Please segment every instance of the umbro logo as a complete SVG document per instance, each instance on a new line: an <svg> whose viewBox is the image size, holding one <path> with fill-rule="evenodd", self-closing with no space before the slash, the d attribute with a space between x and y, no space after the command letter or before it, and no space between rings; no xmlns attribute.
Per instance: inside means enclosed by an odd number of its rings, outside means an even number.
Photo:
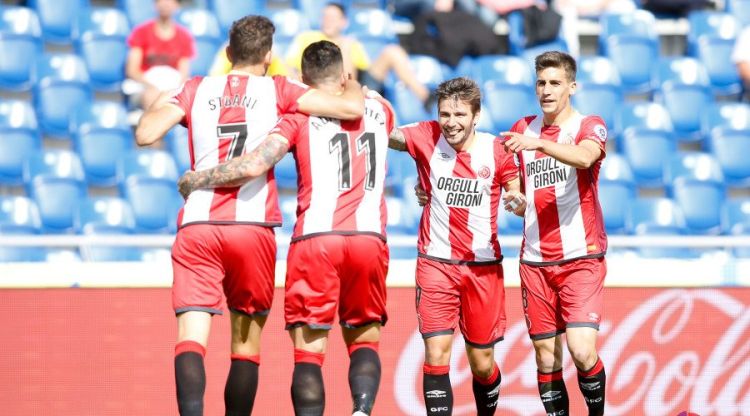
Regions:
<svg viewBox="0 0 750 416"><path fill-rule="evenodd" d="M553 398L558 396L562 393L559 391L549 390L551 391L546 392L542 394L541 395L542 398Z"/></svg>
<svg viewBox="0 0 750 416"><path fill-rule="evenodd" d="M499 389L500 387L499 385L487 393L487 397L490 398L496 397L499 393Z"/></svg>
<svg viewBox="0 0 750 416"><path fill-rule="evenodd" d="M447 396L446 391L438 390L432 390L425 392L425 396L428 398L443 398Z"/></svg>
<svg viewBox="0 0 750 416"><path fill-rule="evenodd" d="M599 389L600 385L600 382L596 381L598 382L585 383L581 383L580 385L582 389L586 390L591 391Z"/></svg>
<svg viewBox="0 0 750 416"><path fill-rule="evenodd" d="M441 152L438 154L440 158L444 160L448 160L452 158L453 157L449 154L444 152Z"/></svg>

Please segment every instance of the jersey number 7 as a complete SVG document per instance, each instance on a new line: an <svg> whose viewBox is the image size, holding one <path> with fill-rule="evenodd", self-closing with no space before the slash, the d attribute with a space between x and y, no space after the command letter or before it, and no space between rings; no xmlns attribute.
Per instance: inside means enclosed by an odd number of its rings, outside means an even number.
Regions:
<svg viewBox="0 0 750 416"><path fill-rule="evenodd" d="M228 138L231 140L225 161L238 157L243 154L244 148L248 133L246 124L241 123L239 124L227 124L217 125L217 134L219 138Z"/></svg>

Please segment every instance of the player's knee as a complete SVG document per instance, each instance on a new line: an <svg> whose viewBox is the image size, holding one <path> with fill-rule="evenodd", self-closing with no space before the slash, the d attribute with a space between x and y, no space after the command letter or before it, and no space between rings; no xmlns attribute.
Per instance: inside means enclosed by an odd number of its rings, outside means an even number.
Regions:
<svg viewBox="0 0 750 416"><path fill-rule="evenodd" d="M425 353L425 360L427 364L434 365L440 365L438 366L448 365L450 360L450 350L442 348L439 346L433 346L427 345Z"/></svg>
<svg viewBox="0 0 750 416"><path fill-rule="evenodd" d="M594 365L597 359L597 353L593 345L579 344L581 345L573 345L569 347L570 351L571 357L577 367L581 369L587 369Z"/></svg>
<svg viewBox="0 0 750 416"><path fill-rule="evenodd" d="M553 371L557 369L561 366L561 359L557 359L555 352L545 349L536 349L536 361L538 369L543 372L547 373Z"/></svg>

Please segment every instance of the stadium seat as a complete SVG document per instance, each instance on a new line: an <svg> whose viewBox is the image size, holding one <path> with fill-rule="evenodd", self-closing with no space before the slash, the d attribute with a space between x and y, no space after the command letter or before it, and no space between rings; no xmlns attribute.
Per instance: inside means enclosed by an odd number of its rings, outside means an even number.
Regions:
<svg viewBox="0 0 750 416"><path fill-rule="evenodd" d="M672 200L668 198L638 198L631 202L626 219L626 227L631 234L643 236L678 236L687 233L684 216L679 206ZM680 247L676 248L658 247L641 247L637 250L641 257L654 258L674 257L679 258L690 258L696 256L691 251Z"/></svg>
<svg viewBox="0 0 750 416"><path fill-rule="evenodd" d="M9 100L0 102L0 185L18 186L23 184L23 165L25 160L32 155L39 153L41 149L41 143L36 118L32 107L27 101Z"/></svg>
<svg viewBox="0 0 750 416"><path fill-rule="evenodd" d="M387 228L386 233L394 235L416 235L418 228L418 217L415 218L412 212L412 207L408 206L411 200L390 196L385 196L386 205L386 209L388 213L387 224Z"/></svg>
<svg viewBox="0 0 750 416"><path fill-rule="evenodd" d="M79 15L90 12L90 0L29 0L28 5L37 12L41 24L43 36L45 41L60 44L70 44L72 27L73 23Z"/></svg>
<svg viewBox="0 0 750 416"><path fill-rule="evenodd" d="M506 85L490 82L485 85L483 93L484 102L492 118L495 128L497 132L506 131L510 129L516 121L523 117L538 113L538 105L536 96L533 90L525 86L519 85Z"/></svg>
<svg viewBox="0 0 750 416"><path fill-rule="evenodd" d="M703 36L698 40L697 55L698 60L703 64L706 69L714 95L729 96L738 95L742 92L742 84L736 66L732 63L731 58L732 53L735 43L735 39L728 39L712 36Z"/></svg>
<svg viewBox="0 0 750 416"><path fill-rule="evenodd" d="M92 99L92 94L89 75L84 62L79 56L70 54L48 54L40 57L36 66L36 78L37 82L34 87L34 101L37 115L43 134L55 137L68 137L69 127L70 118L76 109L89 105Z"/></svg>
<svg viewBox="0 0 750 416"><path fill-rule="evenodd" d="M39 209L42 225L42 231L46 233L75 233L75 214L79 203L86 195L86 188L82 186L80 181L66 177L58 177L41 175L34 178L30 183L29 195L36 203Z"/></svg>
<svg viewBox="0 0 750 416"><path fill-rule="evenodd" d="M310 30L310 24L307 18L297 9L290 8L288 9L283 9L272 12L270 18L276 29L274 33L274 44L279 40L290 42L298 33Z"/></svg>
<svg viewBox="0 0 750 416"><path fill-rule="evenodd" d="M20 196L0 196L0 234L35 234L41 232L41 221L39 211L34 201L26 197Z"/></svg>
<svg viewBox="0 0 750 416"><path fill-rule="evenodd" d="M468 76L474 79L478 84L482 86L490 82L496 85L516 85L522 88L533 89L534 85L534 76L532 68L525 60L519 57L499 55L487 55L479 57L473 59L473 71Z"/></svg>
<svg viewBox="0 0 750 416"><path fill-rule="evenodd" d="M392 149L388 149L386 158L387 164L385 183L386 188L391 189L394 195L400 197L405 197L402 193L404 191L408 192L409 190L403 188L402 183L407 178L416 177L417 173L415 163L411 156L405 151L397 151Z"/></svg>
<svg viewBox="0 0 750 416"><path fill-rule="evenodd" d="M191 164L190 145L189 141L188 130L180 125L177 125L169 132L165 138L165 142L177 165L178 173L182 173L191 169Z"/></svg>
<svg viewBox="0 0 750 416"><path fill-rule="evenodd" d="M482 81L477 74L479 72L480 68L476 60L482 57L474 57L466 55L461 58L461 59L457 65L453 70L450 76L451 78L460 77L468 77L473 79L481 85ZM487 55L490 56L496 56L500 57L501 55Z"/></svg>
<svg viewBox="0 0 750 416"><path fill-rule="evenodd" d="M86 175L89 184L97 186L112 186L117 183L116 170L117 162L121 156L132 149L134 140L132 130L127 120L127 111L123 104L101 101L80 109L75 113L71 122L71 133L74 148L81 158Z"/></svg>
<svg viewBox="0 0 750 416"><path fill-rule="evenodd" d="M676 143L673 139L671 133L665 131L633 128L629 128L622 134L619 147L631 167L638 186L644 188L658 188L664 185L663 179L665 162L672 156L677 149Z"/></svg>
<svg viewBox="0 0 750 416"><path fill-rule="evenodd" d="M626 220L629 204L636 197L635 186L631 183L616 181L612 181L601 179L599 183L599 199L602 210L606 231L610 234L625 234L627 231L626 224Z"/></svg>
<svg viewBox="0 0 750 416"><path fill-rule="evenodd" d="M263 0L245 0L241 1L235 0L210 0L210 8L217 18L223 34L228 34L230 27L234 21L248 15L256 15L264 13Z"/></svg>
<svg viewBox="0 0 750 416"><path fill-rule="evenodd" d="M710 81L704 66L697 59L690 57L661 57L658 62L655 73L652 79L654 89L658 89L667 82L682 85L710 86Z"/></svg>
<svg viewBox="0 0 750 416"><path fill-rule="evenodd" d="M702 116L703 134L708 137L712 130L717 127L734 130L750 130L750 104L746 103L718 102L702 111Z"/></svg>
<svg viewBox="0 0 750 416"><path fill-rule="evenodd" d="M323 7L331 1L327 0L293 0L294 7L302 12L307 17L311 27L314 29L319 29ZM343 4L340 1L339 4Z"/></svg>
<svg viewBox="0 0 750 416"><path fill-rule="evenodd" d="M124 199L113 197L97 197L84 200L79 205L76 217L76 228L84 234L128 234L133 232L135 227L135 221L133 212L131 206Z"/></svg>
<svg viewBox="0 0 750 416"><path fill-rule="evenodd" d="M129 152L124 155L118 160L117 171L118 183L122 186L127 186L127 183L131 177L141 177L157 179L172 183L173 186L176 190L176 182L178 178L177 166L171 155L167 152L162 150L146 149L142 149Z"/></svg>
<svg viewBox="0 0 750 416"><path fill-rule="evenodd" d="M156 12L153 0L116 0L116 6L122 10L126 15L131 27L137 26L147 21L156 17Z"/></svg>
<svg viewBox="0 0 750 416"><path fill-rule="evenodd" d="M651 102L638 102L634 103L628 103L620 107L615 116L615 122L617 130L623 133L628 130L634 129L643 130L653 130L667 132L673 132L673 127L670 116L666 108L662 104Z"/></svg>
<svg viewBox="0 0 750 416"><path fill-rule="evenodd" d="M359 9L379 9L387 12L388 0L349 0L346 3L348 7L355 11Z"/></svg>
<svg viewBox="0 0 750 416"><path fill-rule="evenodd" d="M45 178L62 179L69 180L75 183L83 190L85 189L85 175L81 160L77 153L67 150L56 149L58 150L45 150L40 153L33 154L25 160L23 171L24 181L28 186L33 184L32 182L41 177Z"/></svg>
<svg viewBox="0 0 750 416"><path fill-rule="evenodd" d="M673 186L680 177L689 180L709 182L723 184L724 178L721 168L718 162L711 154L702 152L692 151L686 151L671 155L673 156L665 161L664 178L664 182L667 188L667 194L672 196Z"/></svg>
<svg viewBox="0 0 750 416"><path fill-rule="evenodd" d="M524 218L516 215L507 211L501 206L499 209L497 223L498 221L498 233L500 236L515 235L521 235L524 231Z"/></svg>
<svg viewBox="0 0 750 416"><path fill-rule="evenodd" d="M600 180L612 182L625 183L633 186L635 183L635 177L629 164L626 158L619 154L615 153L606 156L601 165L599 175Z"/></svg>
<svg viewBox="0 0 750 416"><path fill-rule="evenodd" d="M728 185L734 187L742 187L747 189L750 184L750 139L750 130L737 130L726 128L718 127L713 129L709 137L708 147L711 153L718 162Z"/></svg>
<svg viewBox="0 0 750 416"><path fill-rule="evenodd" d="M646 10L639 9L634 11L625 13L605 13L599 16L600 29L599 38L600 55L608 55L610 45L609 41L610 37L624 35L632 36L649 39L653 41L658 41L658 36L656 29L656 20L653 14Z"/></svg>
<svg viewBox="0 0 750 416"><path fill-rule="evenodd" d="M738 21L739 25L743 27L750 25L750 0L726 0L726 7L727 11L731 13Z"/></svg>
<svg viewBox="0 0 750 416"><path fill-rule="evenodd" d="M433 57L425 55L410 55L410 64L417 77L418 80L429 88L434 89L446 79L443 67L437 59Z"/></svg>
<svg viewBox="0 0 750 416"><path fill-rule="evenodd" d="M370 38L375 38L393 42L399 42L394 31L392 19L390 13L381 9L372 8L363 10L354 11L348 29L348 33L360 40Z"/></svg>
<svg viewBox="0 0 750 416"><path fill-rule="evenodd" d="M745 236L750 236L750 198L725 199L722 212L725 231L728 235ZM740 258L750 258L750 247L746 246L742 247L735 247L732 251L733 256Z"/></svg>
<svg viewBox="0 0 750 416"><path fill-rule="evenodd" d="M392 104L397 115L398 121L401 125L432 119L432 114L425 109L423 103L401 82L397 82L394 86L386 90L386 96ZM435 114L437 109L433 109Z"/></svg>
<svg viewBox="0 0 750 416"><path fill-rule="evenodd" d="M288 153L274 166L274 174L277 185L280 189L297 190L297 172L295 160L292 153Z"/></svg>
<svg viewBox="0 0 750 416"><path fill-rule="evenodd" d="M673 199L683 212L687 229L691 234L716 235L722 231L721 210L722 204L725 198L725 190L723 184L718 182L697 180L682 177L675 180L672 186Z"/></svg>
<svg viewBox="0 0 750 416"><path fill-rule="evenodd" d="M0 88L18 91L26 91L30 89L33 81L31 76L37 57L43 50L41 26L37 15L33 10L21 7L3 6L0 10Z"/></svg>
<svg viewBox="0 0 750 416"><path fill-rule="evenodd" d="M223 44L223 37L219 22L216 17L211 11L198 8L191 8L181 10L177 17L178 22L188 29L195 39L196 54L190 64L191 75L207 75L210 69L217 51L219 47Z"/></svg>
<svg viewBox="0 0 750 416"><path fill-rule="evenodd" d="M568 46L565 40L561 38L559 38L553 41L525 48L521 54L522 58L526 60L533 69L535 62L535 58L539 55L545 52L552 51L557 51L568 52Z"/></svg>
<svg viewBox="0 0 750 416"><path fill-rule="evenodd" d="M123 187L123 195L132 207L135 220L135 233L176 233L176 218L183 201L177 190L174 181L135 175L128 178Z"/></svg>
<svg viewBox="0 0 750 416"><path fill-rule="evenodd" d="M710 87L699 85L695 85L683 84L671 81L666 81L659 90L659 96L661 101L669 113L674 129L675 136L678 141L687 142L697 142L703 139L701 127L701 114L703 110L711 106L714 102L714 98Z"/></svg>
<svg viewBox="0 0 750 416"><path fill-rule="evenodd" d="M76 51L83 59L88 70L92 85L95 90L112 92L120 90L120 86L125 77L124 71L128 50L126 39L130 32L130 27L126 16L123 11L115 8L93 8L90 14L83 14L79 16L73 30L74 47Z"/></svg>
<svg viewBox="0 0 750 416"><path fill-rule="evenodd" d="M576 93L572 97L574 107L583 114L595 114L601 116L613 137L619 133L615 130L615 116L617 109L621 107L623 101L621 83L618 71L613 62L606 57L591 56L580 58L576 78L578 86Z"/></svg>
<svg viewBox="0 0 750 416"><path fill-rule="evenodd" d="M741 28L738 23L735 17L728 13L720 11L702 10L697 10L689 13L688 17L689 29L687 35L687 53L692 56L697 56L697 49L699 40L705 36L718 37L724 39L733 39L737 37Z"/></svg>
<svg viewBox="0 0 750 416"><path fill-rule="evenodd" d="M624 94L642 94L651 92L651 76L658 59L658 45L657 40L640 36L628 35L613 35L607 38L607 56L617 68L621 78Z"/></svg>

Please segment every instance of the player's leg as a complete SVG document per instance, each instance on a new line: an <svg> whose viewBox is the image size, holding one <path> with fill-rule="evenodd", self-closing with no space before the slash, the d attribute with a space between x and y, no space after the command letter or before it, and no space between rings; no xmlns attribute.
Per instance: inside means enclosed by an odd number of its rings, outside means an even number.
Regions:
<svg viewBox="0 0 750 416"><path fill-rule="evenodd" d="M532 266L521 263L520 267L522 302L525 318L536 356L538 387L541 401L548 415L569 415L569 399L562 372L562 359L563 349L560 335L564 332L565 324L558 309L559 300L556 291L547 283L547 275L551 273L550 269L556 266Z"/></svg>
<svg viewBox="0 0 750 416"><path fill-rule="evenodd" d="M458 320L460 308L459 278L452 268L456 266L419 257L417 261L416 278L416 307L420 333L424 339L425 351L425 361L423 369L423 392L427 415L451 415L453 408L453 394L449 376L450 360L454 330Z"/></svg>
<svg viewBox="0 0 750 416"><path fill-rule="evenodd" d="M175 377L178 406L181 416L194 416L203 414L203 399L205 388L205 379L204 358L213 314L221 314L221 281L224 275L224 271L220 261L221 248L206 241L214 241L215 225L192 225L179 230L172 249L173 280L172 297L173 307L177 316L178 328L177 343L175 349Z"/></svg>
<svg viewBox="0 0 750 416"><path fill-rule="evenodd" d="M560 300L563 318L567 324L566 335L568 347L572 358L578 370L578 384L589 410L589 416L604 415L606 378L604 366L597 353L596 346L599 325L603 308L603 286L606 273L606 263L604 258L578 260L562 265L560 276L561 283Z"/></svg>
<svg viewBox="0 0 750 416"><path fill-rule="evenodd" d="M344 252L342 236L326 235L296 241L291 244L287 258L287 273L285 285L285 321L294 345L294 358L295 362L291 392L296 416L307 416L322 415L325 407L325 394L321 369L324 359L328 331L334 322L337 304L339 299L340 283L336 265L340 264Z"/></svg>
<svg viewBox="0 0 750 416"><path fill-rule="evenodd" d="M418 80L414 71L411 66L407 52L400 45L392 44L386 46L372 64L368 70L369 74L378 81L383 82L390 70L394 71L396 75L421 101L425 102L429 97L429 91L427 87Z"/></svg>
<svg viewBox="0 0 750 416"><path fill-rule="evenodd" d="M378 352L381 326L387 321L386 304L386 288L385 281L388 269L389 252L384 240L374 236L357 235L341 237L345 242L343 247L346 251L344 261L339 267L341 283L339 303L339 315L344 340L347 346L350 358L348 377L353 406L353 414L359 416L369 415L372 411L380 383L381 371L381 364Z"/></svg>
<svg viewBox="0 0 750 416"><path fill-rule="evenodd" d="M460 266L462 271L461 316L459 324L465 340L468 359L473 377L472 387L478 416L490 416L495 414L500 389L501 377L499 367L494 359L494 345L503 338L506 325L504 281L502 264L478 266Z"/></svg>
<svg viewBox="0 0 750 416"><path fill-rule="evenodd" d="M276 248L274 233L272 228L249 225L233 225L220 228L223 251L223 264L226 270L226 276L223 282L224 291L231 314L231 364L224 391L224 396L226 416L247 416L252 412L258 384L258 376L260 361L260 341L261 333L271 306L273 297Z"/></svg>

